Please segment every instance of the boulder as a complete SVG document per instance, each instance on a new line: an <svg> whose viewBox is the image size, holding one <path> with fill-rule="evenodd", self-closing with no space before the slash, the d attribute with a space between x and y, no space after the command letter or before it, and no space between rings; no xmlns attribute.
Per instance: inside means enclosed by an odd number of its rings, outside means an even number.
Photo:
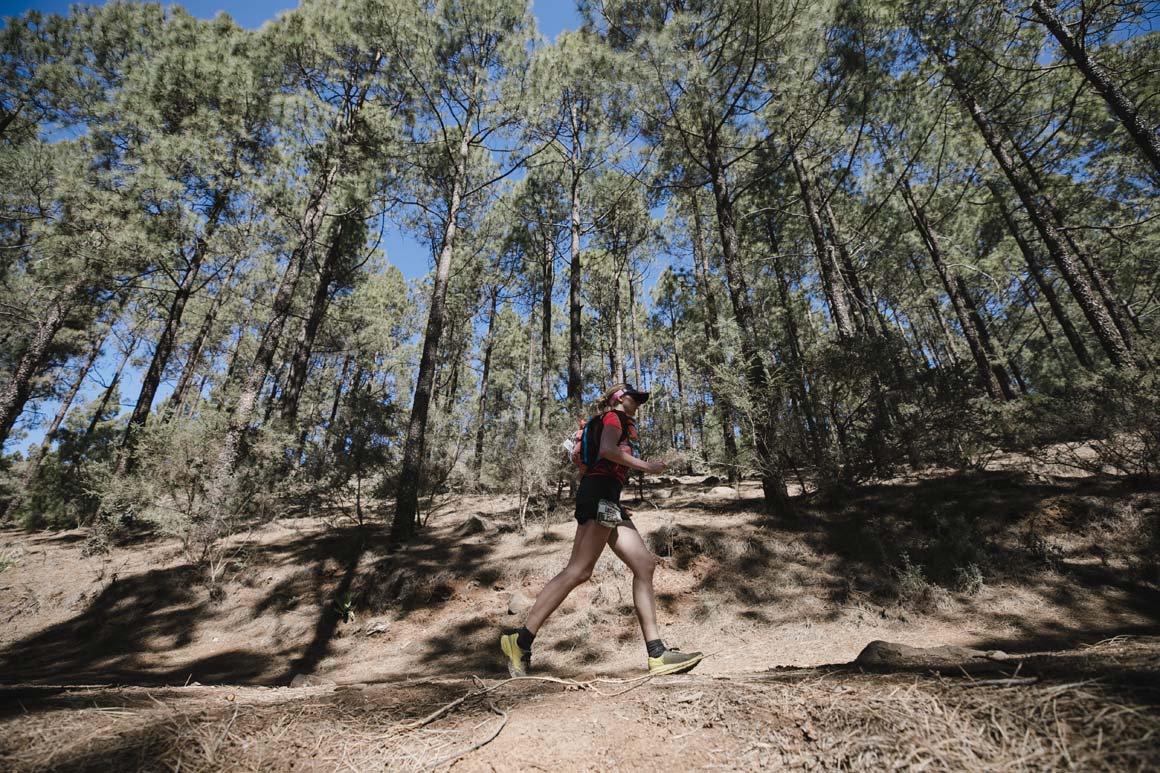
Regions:
<svg viewBox="0 0 1160 773"><path fill-rule="evenodd" d="M332 686L336 683L316 675L298 673L293 676L290 682L290 688L297 688L327 686Z"/></svg>
<svg viewBox="0 0 1160 773"><path fill-rule="evenodd" d="M727 486L715 486L708 493L713 496L736 498L738 497L738 493L735 488Z"/></svg>
<svg viewBox="0 0 1160 773"><path fill-rule="evenodd" d="M479 515L473 515L456 528L455 533L459 536L470 536L487 532L493 530L495 527L491 521Z"/></svg>
<svg viewBox="0 0 1160 773"><path fill-rule="evenodd" d="M525 613L532 607L534 601L520 591L516 591L510 594L508 604L508 614L517 615Z"/></svg>
<svg viewBox="0 0 1160 773"><path fill-rule="evenodd" d="M364 635L370 636L385 633L389 630L390 626L389 621L383 620L377 620L375 621L368 621L364 626L363 631Z"/></svg>

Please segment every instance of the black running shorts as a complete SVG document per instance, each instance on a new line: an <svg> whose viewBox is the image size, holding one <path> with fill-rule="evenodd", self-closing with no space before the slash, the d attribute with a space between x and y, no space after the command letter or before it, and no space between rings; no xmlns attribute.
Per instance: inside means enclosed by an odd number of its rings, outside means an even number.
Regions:
<svg viewBox="0 0 1160 773"><path fill-rule="evenodd" d="M583 524L595 518L599 500L605 499L619 504L622 487L617 479L604 476L585 476L581 481L576 494L576 502L575 517L579 524Z"/></svg>

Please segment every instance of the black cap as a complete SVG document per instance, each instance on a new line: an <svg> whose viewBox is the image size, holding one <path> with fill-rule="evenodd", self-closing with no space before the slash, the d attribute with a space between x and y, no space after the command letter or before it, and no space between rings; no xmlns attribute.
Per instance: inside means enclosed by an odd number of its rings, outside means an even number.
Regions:
<svg viewBox="0 0 1160 773"><path fill-rule="evenodd" d="M627 384L623 390L625 394L633 397L638 404L642 404L648 401L650 394L648 391L640 391L630 384Z"/></svg>

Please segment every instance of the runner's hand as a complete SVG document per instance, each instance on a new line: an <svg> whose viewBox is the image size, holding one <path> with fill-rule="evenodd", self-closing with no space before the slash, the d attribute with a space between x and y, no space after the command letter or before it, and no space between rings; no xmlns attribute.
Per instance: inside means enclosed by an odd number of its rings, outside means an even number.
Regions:
<svg viewBox="0 0 1160 773"><path fill-rule="evenodd" d="M647 462L648 468L646 472L653 475L658 475L664 472L667 468L667 464L663 461L654 461L650 462Z"/></svg>

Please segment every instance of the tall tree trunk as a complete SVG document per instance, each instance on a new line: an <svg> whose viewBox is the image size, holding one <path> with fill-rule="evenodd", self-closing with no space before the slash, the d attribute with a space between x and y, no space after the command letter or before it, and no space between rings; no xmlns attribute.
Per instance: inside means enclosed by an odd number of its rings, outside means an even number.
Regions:
<svg viewBox="0 0 1160 773"><path fill-rule="evenodd" d="M775 255L771 261L777 281L779 297L783 310L787 339L789 343L789 359L797 377L798 397L797 401L803 416L814 459L815 466L819 471L826 467L825 441L822 436L817 418L817 410L804 367L804 360L796 317L794 313L787 279L778 256Z"/></svg>
<svg viewBox="0 0 1160 773"><path fill-rule="evenodd" d="M539 394L539 428L543 431L547 426L549 407L549 379L552 367L551 339L553 310L552 301L554 282L554 245L550 239L545 238L545 252L543 277L544 281L541 303L541 334L540 338L541 352Z"/></svg>
<svg viewBox="0 0 1160 773"><path fill-rule="evenodd" d="M340 266L347 252L350 234L359 221L358 217L349 213L341 216L334 229L334 235L319 270L308 312L299 329L290 363L289 373L279 398L280 419L288 429L296 422L302 391L307 379L314 343L329 305L332 285L338 277Z"/></svg>
<svg viewBox="0 0 1160 773"><path fill-rule="evenodd" d="M581 287L582 273L580 243L580 194L579 189L581 176L578 140L584 119L579 106L573 101L569 111L572 128L573 145L569 165L571 170L569 227L570 237L569 299L569 352L567 394L570 409L574 417L581 417L583 413L582 329L582 310Z"/></svg>
<svg viewBox="0 0 1160 773"><path fill-rule="evenodd" d="M716 296L712 283L704 230L696 189L690 196L694 230L693 246L695 273L699 294L705 304L704 327L708 351L708 362L713 372L709 387L722 429L723 449L726 457L727 475L730 483L737 483L740 473L737 463L738 457L733 420L733 402L719 385L717 371L725 366L717 313Z"/></svg>
<svg viewBox="0 0 1160 773"><path fill-rule="evenodd" d="M616 383L622 383L626 382L625 348L623 342L623 310L621 304L621 294L620 289L622 272L618 270L614 276L613 289L613 305L614 315L613 338L610 349L612 357L612 380Z"/></svg>
<svg viewBox="0 0 1160 773"><path fill-rule="evenodd" d="M130 360L139 340L135 333L130 335L130 339L124 350L122 358L114 372L112 379L103 391L99 402L83 435L83 446L87 444L103 417L110 401L120 382L125 368Z"/></svg>
<svg viewBox="0 0 1160 773"><path fill-rule="evenodd" d="M261 423L265 425L269 423L278 402L278 397L282 389L283 377L285 376L287 368L287 363L283 360L277 367L270 382L270 386L267 399L264 404L264 408Z"/></svg>
<svg viewBox="0 0 1160 773"><path fill-rule="evenodd" d="M1073 236L1061 212L1055 204L1045 183L1026 151L1018 142L1012 142L1022 165L1039 196L1038 200L1043 209L1051 218L1072 254L1080 261L1111 320L1129 350L1133 349L1130 332L1120 313L1121 305L1104 271L1095 256L1081 246Z"/></svg>
<svg viewBox="0 0 1160 773"><path fill-rule="evenodd" d="M691 437L689 431L685 401L686 397L683 383L680 353L680 344L675 316L670 316L670 329L673 346L677 394L673 396L676 404L675 409L677 414L675 424L680 423L682 442L678 447L687 451L691 446ZM686 474L692 475L691 462L689 459Z"/></svg>
<svg viewBox="0 0 1160 773"><path fill-rule="evenodd" d="M935 54L940 60L959 98L976 124L993 156L1014 188L1059 270L1105 351L1117 368L1136 367L1135 358L1109 315L1106 307L1095 295L1076 262L1076 258L1045 208L1036 198L1029 184L1018 172L999 135L958 71L941 50L935 47Z"/></svg>
<svg viewBox="0 0 1160 773"><path fill-rule="evenodd" d="M534 411L541 405L538 399L533 407L533 385L537 383L536 368L536 337L535 333L536 307L533 302L529 310L527 334L528 345L526 350L524 399L523 414L523 425L525 430L530 429L533 423Z"/></svg>
<svg viewBox="0 0 1160 773"><path fill-rule="evenodd" d="M242 261L236 258L233 262L227 275L223 281L219 291L213 298L195 338L190 347L190 352L170 400L166 416L174 416L180 413L187 397L189 389L197 372L203 350L226 298L233 279Z"/></svg>
<svg viewBox="0 0 1160 773"><path fill-rule="evenodd" d="M841 273L836 261L833 247L826 237L812 189L813 185L809 174L797 151L793 150L791 157L813 239L824 290L834 323L842 340L854 338L854 328L841 279Z"/></svg>
<svg viewBox="0 0 1160 773"><path fill-rule="evenodd" d="M81 281L74 281L60 290L46 305L44 315L40 318L27 346L21 355L10 377L0 390L0 447L6 442L31 393L33 379L44 364L44 359L55 336L63 325L77 298L81 285Z"/></svg>
<svg viewBox="0 0 1160 773"><path fill-rule="evenodd" d="M1132 99L1112 81L1111 74L1089 54L1082 40L1077 40L1050 4L1042 0L1033 0L1031 7L1036 13L1076 64L1091 86L1104 98L1112 112L1117 117L1156 172L1160 175L1160 139L1155 130L1144 121Z"/></svg>
<svg viewBox="0 0 1160 773"><path fill-rule="evenodd" d="M973 294L960 275L954 274L954 280L968 317L976 332L979 340L1006 399L1014 399L1015 395L1012 389L1007 369L1011 364L1009 360L999 352L995 345L985 320ZM1005 360L1007 365L1002 364Z"/></svg>
<svg viewBox="0 0 1160 773"><path fill-rule="evenodd" d="M225 517L224 509L235 467L241 455L243 435L249 427L262 388L270 372L301 276L322 225L333 184L339 173L339 161L329 158L312 189L299 225L299 237L289 258L271 306L270 316L262 331L252 363L245 375L214 465L207 490L207 511L204 516L215 520Z"/></svg>
<svg viewBox="0 0 1160 773"><path fill-rule="evenodd" d="M744 274L732 202L716 129L711 120L707 118L701 120L706 164L710 173L729 294L738 326L746 379L754 412L754 441L756 456L761 472L763 491L768 507L773 514L792 516L793 511L774 442L776 400L765 372L764 364L757 346L757 338L747 281Z"/></svg>
<svg viewBox="0 0 1160 773"><path fill-rule="evenodd" d="M475 454L473 460L473 468L477 479L481 473L487 425L487 403L489 396L489 385L492 355L495 341L495 333L499 291L498 285L491 290L489 322L484 345L480 392L477 411L477 427L475 441Z"/></svg>
<svg viewBox="0 0 1160 773"><path fill-rule="evenodd" d="M437 358L444 322L447 291L464 188L466 181L468 157L470 148L470 116L463 126L463 133L456 155L451 189L448 201L447 216L438 261L409 424L405 442L396 501L396 510L390 532L391 541L397 546L412 537L418 527L418 501L425 447L425 436ZM471 108L469 116L475 113Z"/></svg>
<svg viewBox="0 0 1160 773"><path fill-rule="evenodd" d="M37 449L28 460L21 475L19 488L6 506L0 521L9 519L19 508L23 501L25 493L35 480L42 462L50 447L72 404L100 355L102 347L112 329L110 324L110 331L98 336L94 336L89 352L79 369L76 376L67 393L63 396L52 421Z"/></svg>
<svg viewBox="0 0 1160 773"><path fill-rule="evenodd" d="M867 296L860 282L855 264L841 232L829 200L825 199L822 203L822 210L830 236L830 240L836 248L840 259L841 273L854 298L858 313L854 317L855 323L861 322L861 327L870 337L875 337L877 333Z"/></svg>
<svg viewBox="0 0 1160 773"><path fill-rule="evenodd" d="M327 429L331 436L331 444L332 452L337 459L345 456L346 442L346 433L336 431L335 423L345 394L348 405L352 405L357 393L360 388L363 372L361 365L356 365L355 372L350 380L350 388L346 389L347 377L353 357L348 354L343 360L342 368L331 407L327 424Z"/></svg>
<svg viewBox="0 0 1160 773"><path fill-rule="evenodd" d="M1023 277L1017 277L1019 286L1025 300L1032 309L1048 344L1056 358L1065 377L1069 376L1070 365L1057 345L1055 336L1050 327L1035 298Z"/></svg>
<svg viewBox="0 0 1160 773"><path fill-rule="evenodd" d="M636 306L635 280L630 266L628 276L630 336L631 340L634 375L634 385L640 390L643 386L641 364L639 352Z"/></svg>
<svg viewBox="0 0 1160 773"><path fill-rule="evenodd" d="M225 211L229 195L228 191L219 189L214 193L212 203L206 217L206 225L202 236L197 237L184 276L175 291L163 328L155 346L149 367L145 373L133 412L121 438L116 471L117 475L124 475L132 470L134 463L134 451L133 442L136 431L145 425L152 408L152 404L174 348L186 305L194 290L208 249L208 243L216 230L221 217Z"/></svg>
<svg viewBox="0 0 1160 773"><path fill-rule="evenodd" d="M344 392L346 385L347 378L352 358L350 354L343 357L339 375L327 420L327 427L331 428L335 422ZM356 378L361 376L361 368L356 373Z"/></svg>
<svg viewBox="0 0 1160 773"><path fill-rule="evenodd" d="M929 227L925 215L913 197L908 181L904 179L900 188L907 207L931 258L932 263L952 304L962 333L967 342L975 362L977 374L983 388L992 399L1001 400L1004 396L1004 391L991 366L984 348L978 336L976 327L969 318L969 314L957 286L957 279L947 266L936 236ZM919 272L919 265L915 261L915 271Z"/></svg>
<svg viewBox="0 0 1160 773"><path fill-rule="evenodd" d="M1086 369L1093 370L1095 366L1085 344L1072 323L1047 276L1043 265L1030 244L1023 235L1008 205L997 185L994 181L988 181L988 187L1012 236L1020 250L1031 275L1041 294L1046 300L1054 316L1081 365Z"/></svg>

